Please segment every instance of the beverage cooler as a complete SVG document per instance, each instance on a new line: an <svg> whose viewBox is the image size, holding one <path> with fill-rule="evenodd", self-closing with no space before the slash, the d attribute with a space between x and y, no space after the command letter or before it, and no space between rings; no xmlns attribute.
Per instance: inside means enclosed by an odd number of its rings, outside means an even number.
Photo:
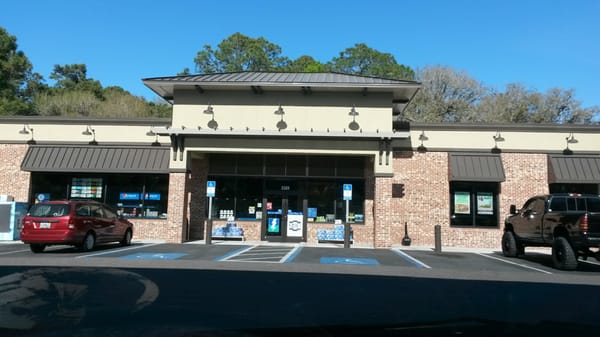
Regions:
<svg viewBox="0 0 600 337"><path fill-rule="evenodd" d="M20 236L20 232L22 225L22 220L28 210L28 204L23 202L6 201L8 202L0 202L0 240L19 240Z"/></svg>

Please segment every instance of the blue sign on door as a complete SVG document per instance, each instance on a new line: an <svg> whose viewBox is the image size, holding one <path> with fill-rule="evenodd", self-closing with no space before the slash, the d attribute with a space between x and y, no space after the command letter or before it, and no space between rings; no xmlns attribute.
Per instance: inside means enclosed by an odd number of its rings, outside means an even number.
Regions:
<svg viewBox="0 0 600 337"><path fill-rule="evenodd" d="M267 231L270 233L279 233L280 231L280 218L268 218L268 222Z"/></svg>

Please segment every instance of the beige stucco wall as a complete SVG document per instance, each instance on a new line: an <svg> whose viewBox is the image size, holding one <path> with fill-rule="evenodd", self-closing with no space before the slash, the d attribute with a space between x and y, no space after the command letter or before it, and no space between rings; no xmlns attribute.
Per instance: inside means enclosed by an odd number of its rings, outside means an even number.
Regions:
<svg viewBox="0 0 600 337"><path fill-rule="evenodd" d="M287 124L287 130L310 131L324 131L328 130L338 132L359 133L360 130L353 131L349 129L349 123L354 119L349 114L353 106L358 114L356 120L363 132L392 132L392 99L391 94L374 93L366 95L358 93L314 93L310 95L303 95L299 92L266 92L262 94L254 94L250 91L205 93L201 94L192 90L179 90L176 95L176 99L173 109L173 127L200 128L206 129L213 116L204 113L210 103L214 112L214 119L218 124L218 129L255 130L278 130L277 123L281 120L281 116L273 113L281 106L285 113L282 117Z"/></svg>

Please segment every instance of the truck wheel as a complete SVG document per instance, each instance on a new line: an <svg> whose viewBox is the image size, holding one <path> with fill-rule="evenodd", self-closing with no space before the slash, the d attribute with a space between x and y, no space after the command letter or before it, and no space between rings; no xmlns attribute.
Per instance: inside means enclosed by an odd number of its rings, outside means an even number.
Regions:
<svg viewBox="0 0 600 337"><path fill-rule="evenodd" d="M517 257L519 250L518 246L517 241L513 232L511 231L505 231L502 238L502 251L504 256L509 257Z"/></svg>
<svg viewBox="0 0 600 337"><path fill-rule="evenodd" d="M576 255L573 249L568 241L565 237L556 237L553 242L552 249L552 257L553 263L555 268L565 270L572 270L576 269L578 264Z"/></svg>

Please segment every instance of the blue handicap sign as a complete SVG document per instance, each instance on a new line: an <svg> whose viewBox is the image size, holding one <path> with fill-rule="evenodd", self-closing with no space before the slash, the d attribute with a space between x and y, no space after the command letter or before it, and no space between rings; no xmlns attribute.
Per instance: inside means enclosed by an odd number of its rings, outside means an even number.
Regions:
<svg viewBox="0 0 600 337"><path fill-rule="evenodd" d="M352 184L343 184L343 200L352 200Z"/></svg>
<svg viewBox="0 0 600 337"><path fill-rule="evenodd" d="M216 181L207 181L207 197L215 197L216 183Z"/></svg>

